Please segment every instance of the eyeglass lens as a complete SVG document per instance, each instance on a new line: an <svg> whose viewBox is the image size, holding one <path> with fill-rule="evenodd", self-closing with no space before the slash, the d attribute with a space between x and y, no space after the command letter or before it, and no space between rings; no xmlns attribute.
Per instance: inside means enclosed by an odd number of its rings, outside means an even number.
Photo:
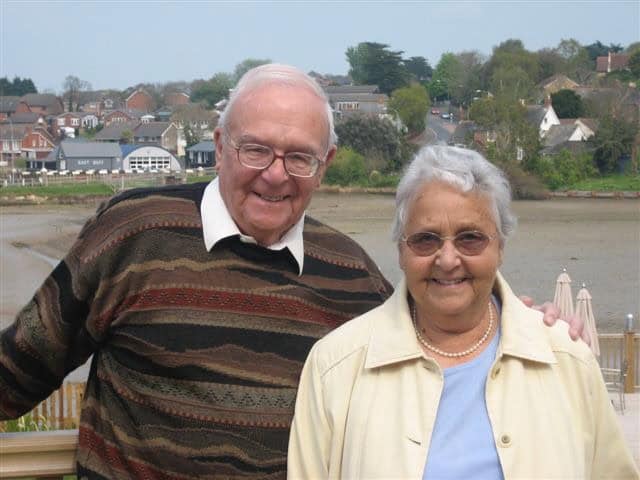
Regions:
<svg viewBox="0 0 640 480"><path fill-rule="evenodd" d="M240 161L246 166L259 169L268 168L276 157L272 149L266 146L254 144L243 144L238 150ZM298 152L287 152L283 158L285 168L289 174L296 176L309 177L314 175L317 168L317 159L309 154Z"/></svg>
<svg viewBox="0 0 640 480"><path fill-rule="evenodd" d="M481 232L475 231L460 232L454 237L444 237L432 232L421 232L413 234L406 238L406 242L413 252L421 256L428 256L433 254L441 248L447 239L451 239L455 247L461 254L471 256L480 254L487 246L490 240L489 236Z"/></svg>

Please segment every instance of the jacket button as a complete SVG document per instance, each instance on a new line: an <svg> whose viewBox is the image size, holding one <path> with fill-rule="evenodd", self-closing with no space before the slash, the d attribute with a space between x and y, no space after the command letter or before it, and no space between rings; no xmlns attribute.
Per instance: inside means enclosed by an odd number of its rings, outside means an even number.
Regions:
<svg viewBox="0 0 640 480"><path fill-rule="evenodd" d="M500 446L503 447L509 447L511 444L511 438L509 435L505 434L503 434L500 438Z"/></svg>
<svg viewBox="0 0 640 480"><path fill-rule="evenodd" d="M501 370L502 369L498 366L493 370L491 374L491 378L494 379L498 376Z"/></svg>

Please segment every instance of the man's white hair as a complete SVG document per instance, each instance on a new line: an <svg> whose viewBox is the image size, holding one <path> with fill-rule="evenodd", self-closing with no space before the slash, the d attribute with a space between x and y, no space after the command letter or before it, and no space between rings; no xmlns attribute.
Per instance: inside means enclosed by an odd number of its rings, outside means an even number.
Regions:
<svg viewBox="0 0 640 480"><path fill-rule="evenodd" d="M292 66L281 64L271 63L258 66L246 72L231 93L228 103L219 120L218 125L223 129L229 125L232 116L235 103L244 95L260 87L271 84L284 85L294 87L306 87L324 102L327 120L328 133L327 144L327 150L338 142L334 127L333 114L327 96L324 91L314 79L302 71Z"/></svg>

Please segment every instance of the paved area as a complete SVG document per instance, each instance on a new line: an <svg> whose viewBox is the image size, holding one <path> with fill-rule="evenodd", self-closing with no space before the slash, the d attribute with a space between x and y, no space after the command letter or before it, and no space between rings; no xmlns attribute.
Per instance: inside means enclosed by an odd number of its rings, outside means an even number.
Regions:
<svg viewBox="0 0 640 480"><path fill-rule="evenodd" d="M640 466L640 391L632 394L625 394L625 406L624 413L620 408L620 403L618 393L611 393L610 396L619 418L622 429L627 440L631 451L637 465Z"/></svg>

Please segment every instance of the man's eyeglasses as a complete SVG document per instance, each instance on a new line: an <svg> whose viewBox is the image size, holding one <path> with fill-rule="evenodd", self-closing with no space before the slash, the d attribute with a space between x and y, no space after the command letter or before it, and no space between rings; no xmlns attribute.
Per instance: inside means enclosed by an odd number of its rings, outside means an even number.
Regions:
<svg viewBox="0 0 640 480"><path fill-rule="evenodd" d="M463 231L454 236L441 236L432 232L420 232L401 238L417 256L429 256L440 250L447 239L452 241L456 249L460 254L468 256L473 256L481 254L496 235L488 235L479 231Z"/></svg>
<svg viewBox="0 0 640 480"><path fill-rule="evenodd" d="M269 168L276 158L282 158L285 170L289 175L297 177L308 178L313 177L316 173L320 164L324 161L311 154L300 152L288 152L283 155L276 155L274 151L271 147L259 144L247 143L238 145L227 136L228 143L237 151L238 161L245 167L258 170L263 170Z"/></svg>

